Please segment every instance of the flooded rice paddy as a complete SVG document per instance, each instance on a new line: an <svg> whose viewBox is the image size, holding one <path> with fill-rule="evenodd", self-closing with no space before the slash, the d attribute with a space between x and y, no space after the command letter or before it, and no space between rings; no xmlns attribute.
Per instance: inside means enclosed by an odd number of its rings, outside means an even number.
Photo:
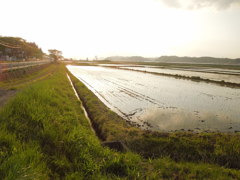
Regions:
<svg viewBox="0 0 240 180"><path fill-rule="evenodd" d="M161 76L140 72L96 66L67 66L70 71L74 75L80 80L93 92L110 108L131 123L146 129L165 131L210 131L233 132L240 131L240 88L231 88L203 82L195 82L190 80L178 79L166 76Z"/></svg>
<svg viewBox="0 0 240 180"><path fill-rule="evenodd" d="M161 73L165 74L178 75L190 77L194 77L193 76L202 78L203 79L207 79L217 81L223 81L227 82L240 84L240 70L228 70L210 69L211 68L205 69L207 68L201 69L190 69L174 68L170 69L151 67L125 67L123 66L119 68L126 69L127 69L139 71L144 71L148 72Z"/></svg>

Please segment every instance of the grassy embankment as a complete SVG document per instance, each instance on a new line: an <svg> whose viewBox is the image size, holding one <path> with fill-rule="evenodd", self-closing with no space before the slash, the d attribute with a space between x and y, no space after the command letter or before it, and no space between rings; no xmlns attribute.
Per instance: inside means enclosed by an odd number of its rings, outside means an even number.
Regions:
<svg viewBox="0 0 240 180"><path fill-rule="evenodd" d="M43 79L52 74L48 67L52 64L43 64L45 65L31 66L30 66L26 68L19 69L15 69L7 71L0 73L0 88L3 89L17 89L22 86L26 86L28 84L40 79ZM1 63L0 65L0 69L4 67L1 67Z"/></svg>
<svg viewBox="0 0 240 180"><path fill-rule="evenodd" d="M186 162L186 161L195 162L211 163L216 164L230 168L240 169L240 133L233 133L229 134L223 133L190 133L192 132L165 133L145 131L132 127L130 129L128 123L105 106L86 86L73 76L71 76L74 85L81 99L93 122L95 128L102 139L107 141L116 140L124 141L131 150L147 158L169 157L177 161Z"/></svg>
<svg viewBox="0 0 240 180"><path fill-rule="evenodd" d="M0 121L1 125L0 134L0 177L3 179L104 179L159 179L163 178L182 179L190 178L195 179L208 179L240 179L240 171L228 169L214 165L200 163L176 162L167 157L159 159L144 159L139 155L131 153L118 153L101 146L100 142L91 130L83 112L80 107L80 103L76 98L66 76L66 71L64 67L60 65L53 65L48 68L47 72L51 72L51 76L31 83L21 89L21 91L6 105L0 111ZM118 132L114 134L106 136L113 138ZM108 113L103 113L112 118ZM106 118L106 122L110 120Z"/></svg>

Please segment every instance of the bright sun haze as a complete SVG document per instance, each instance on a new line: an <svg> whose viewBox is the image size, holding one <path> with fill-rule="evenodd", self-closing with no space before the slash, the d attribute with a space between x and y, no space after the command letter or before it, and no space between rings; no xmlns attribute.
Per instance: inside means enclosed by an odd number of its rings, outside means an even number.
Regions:
<svg viewBox="0 0 240 180"><path fill-rule="evenodd" d="M192 56L206 56L240 58L240 38L239 34L240 30L240 11L239 0L207 0L203 1L179 0L71 0L20 0L8 0L1 2L1 9L0 14L1 20L0 31L0 35L5 36L18 36L30 41L36 42L46 53L48 49L55 48L61 50L65 57L78 58L93 58L94 56L103 57L119 55L124 56L132 56L136 55L150 57L165 55Z"/></svg>

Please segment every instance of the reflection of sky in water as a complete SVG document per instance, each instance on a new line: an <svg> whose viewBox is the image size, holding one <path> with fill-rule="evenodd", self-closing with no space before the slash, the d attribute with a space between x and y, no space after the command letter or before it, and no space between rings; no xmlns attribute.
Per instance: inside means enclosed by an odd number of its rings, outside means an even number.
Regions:
<svg viewBox="0 0 240 180"><path fill-rule="evenodd" d="M216 115L216 114L209 112L202 112L200 113L196 111L194 112L186 112L180 111L176 109L172 109L168 110L164 109L159 109L152 108L154 109L147 110L143 113L141 115L141 119L148 122L152 125L152 129L164 131L185 130L198 131L202 130L207 131L225 131L223 132L239 130L240 128L240 123L237 121L230 120L227 116L227 115L221 113L221 112Z"/></svg>
<svg viewBox="0 0 240 180"><path fill-rule="evenodd" d="M179 79L163 76L159 76L138 72L91 66L68 66L69 70L86 85L90 89L109 107L126 119L130 120L146 127L150 124L152 129L161 130L170 130L189 129L198 131L198 128L202 130L214 130L229 131L240 130L239 110L240 100L240 90L202 82L201 83L188 80Z"/></svg>
<svg viewBox="0 0 240 180"><path fill-rule="evenodd" d="M220 70L208 69L201 70L197 69L168 69L158 68L140 67L120 67L124 69L129 69L143 71L161 73L170 74L175 75L175 74L179 75L188 76L198 76L205 79L209 79L217 81L219 81L223 80L227 82L238 83L240 84L240 71L234 70L226 70L223 72L220 73L234 73L237 75L221 74L216 74L221 71ZM217 72L215 73L206 73L208 72ZM195 72L197 71L203 71L201 72ZM205 71L207 72L204 72Z"/></svg>

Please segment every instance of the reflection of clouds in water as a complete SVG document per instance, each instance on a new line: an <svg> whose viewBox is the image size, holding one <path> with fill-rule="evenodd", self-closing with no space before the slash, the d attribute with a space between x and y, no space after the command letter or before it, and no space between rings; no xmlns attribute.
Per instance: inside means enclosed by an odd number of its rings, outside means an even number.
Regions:
<svg viewBox="0 0 240 180"><path fill-rule="evenodd" d="M154 126L157 126L158 129L163 130L174 130L184 128L189 128L193 126L193 121L189 119L194 119L190 117L192 115L189 113L184 113L177 110L158 109L154 108L145 112L142 116L141 119L148 122Z"/></svg>
<svg viewBox="0 0 240 180"><path fill-rule="evenodd" d="M150 123L153 127L152 129L157 130L165 131L178 130L184 129L185 130L194 130L199 131L197 130L219 131L230 131L239 130L240 126L240 123L238 122L231 121L226 115L220 113L216 114L215 114L208 112L204 112L204 113L196 111L194 112L184 112L180 110L176 109L164 109L154 108L152 109L146 110L141 116L142 120Z"/></svg>

